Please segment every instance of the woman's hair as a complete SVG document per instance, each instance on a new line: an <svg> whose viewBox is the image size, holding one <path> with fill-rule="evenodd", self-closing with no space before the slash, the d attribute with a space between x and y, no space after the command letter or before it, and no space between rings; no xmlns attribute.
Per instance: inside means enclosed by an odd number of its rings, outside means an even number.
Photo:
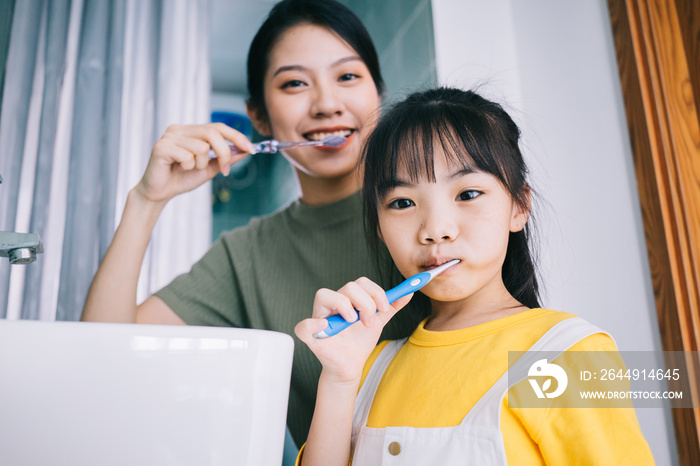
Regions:
<svg viewBox="0 0 700 466"><path fill-rule="evenodd" d="M356 51L369 70L379 95L384 93L384 83L381 75L377 53L369 34L357 16L345 6L333 0L283 0L275 5L253 39L249 50L247 62L247 79L249 95L248 105L263 117L267 117L264 96L264 80L269 64L269 54L282 34L289 29L300 24L311 24L327 28L336 34Z"/></svg>
<svg viewBox="0 0 700 466"><path fill-rule="evenodd" d="M393 105L380 119L375 129L366 142L363 156L364 164L363 197L366 233L375 252L379 246L378 206L390 189L397 186L397 168L404 167L413 183L425 178L435 183L433 147L441 145L448 164L488 173L497 178L520 208L530 211L530 189L526 181L527 169L519 147L520 129L499 104L489 101L472 91L441 87L412 94L404 100ZM529 244L530 228L529 220L524 229L510 234L502 275L505 286L512 296L526 307L540 307L535 266Z"/></svg>

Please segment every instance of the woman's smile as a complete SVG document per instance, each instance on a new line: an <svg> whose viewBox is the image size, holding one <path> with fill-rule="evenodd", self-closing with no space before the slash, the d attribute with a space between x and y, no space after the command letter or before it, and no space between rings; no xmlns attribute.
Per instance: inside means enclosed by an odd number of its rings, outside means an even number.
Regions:
<svg viewBox="0 0 700 466"><path fill-rule="evenodd" d="M356 129L343 127L335 127L331 128L321 128L310 131L304 134L304 138L311 141L321 141L328 137L338 136L343 137L347 140L341 144L332 147L328 146L319 146L314 148L318 150L329 151L339 151L353 144L353 141L357 133Z"/></svg>
<svg viewBox="0 0 700 466"><path fill-rule="evenodd" d="M305 138L311 141L321 141L326 138L332 136L340 136L348 138L355 132L355 129L346 128L340 127L335 128L325 128L313 130L306 133L304 135Z"/></svg>

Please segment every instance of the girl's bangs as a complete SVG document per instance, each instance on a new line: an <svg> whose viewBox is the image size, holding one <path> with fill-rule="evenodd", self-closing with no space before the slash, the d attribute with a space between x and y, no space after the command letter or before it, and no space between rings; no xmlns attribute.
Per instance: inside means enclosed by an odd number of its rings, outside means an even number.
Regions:
<svg viewBox="0 0 700 466"><path fill-rule="evenodd" d="M479 169L474 159L470 156L468 147L451 126L440 116L433 118L423 118L419 117L404 121L405 125L399 125L393 129L394 136L384 158L385 166L381 172L384 176L382 180L377 180L378 193L381 197L389 190L399 185L400 181L409 181L414 184L423 181L436 182L434 165L436 149L443 154L449 166L460 166L470 171L475 171ZM406 180L397 178L399 173L409 178Z"/></svg>

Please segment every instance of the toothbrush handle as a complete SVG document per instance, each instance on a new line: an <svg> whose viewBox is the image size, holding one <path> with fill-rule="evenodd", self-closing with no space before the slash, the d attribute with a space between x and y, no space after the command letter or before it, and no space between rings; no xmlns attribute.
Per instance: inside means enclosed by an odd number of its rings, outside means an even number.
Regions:
<svg viewBox="0 0 700 466"><path fill-rule="evenodd" d="M283 144L273 139L259 142L254 144L256 154L261 153L267 153L269 154L277 152L278 148L278 145ZM245 153L247 153L247 151L242 150L230 142L228 143L231 155L235 155ZM209 152L209 159L218 157L212 149Z"/></svg>
<svg viewBox="0 0 700 466"><path fill-rule="evenodd" d="M425 272L414 275L397 286L387 291L386 294L389 303L393 303L400 298L418 290L430 281L431 275ZM326 338L335 335L359 320L359 314L356 310L357 318L354 322L347 322L341 315L335 314L327 318L328 326L323 330L313 335L316 339Z"/></svg>
<svg viewBox="0 0 700 466"><path fill-rule="evenodd" d="M240 154L245 152L236 146L232 144L229 144L230 151L231 155L235 155ZM215 158L217 157L216 153L212 150L210 150L209 153L209 157L210 159Z"/></svg>

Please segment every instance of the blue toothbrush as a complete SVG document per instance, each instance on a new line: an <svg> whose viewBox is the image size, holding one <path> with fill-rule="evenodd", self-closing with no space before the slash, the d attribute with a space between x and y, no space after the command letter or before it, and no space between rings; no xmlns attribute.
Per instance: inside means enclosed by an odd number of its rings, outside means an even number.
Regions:
<svg viewBox="0 0 700 466"><path fill-rule="evenodd" d="M460 259L454 259L438 267L432 269L426 272L419 273L409 278L397 286L387 291L385 293L390 304L402 297L419 290L434 278L450 267L460 262ZM348 322L339 314L332 315L327 318L328 326L323 330L313 335L317 339L327 338L337 334L359 320L359 312L358 319L354 322Z"/></svg>

